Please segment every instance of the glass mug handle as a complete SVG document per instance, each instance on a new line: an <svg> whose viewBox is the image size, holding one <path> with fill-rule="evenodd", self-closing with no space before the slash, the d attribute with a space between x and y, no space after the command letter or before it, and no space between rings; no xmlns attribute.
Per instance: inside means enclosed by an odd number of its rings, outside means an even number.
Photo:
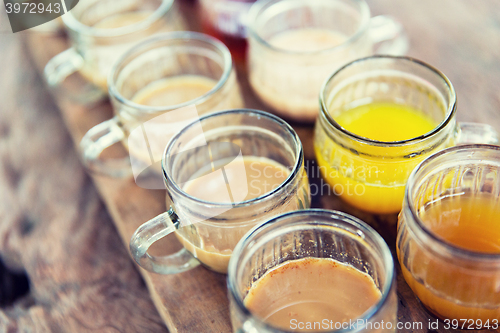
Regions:
<svg viewBox="0 0 500 333"><path fill-rule="evenodd" d="M74 47L72 47L55 56L47 63L44 69L44 76L49 86L54 89L59 88L65 79L83 68L84 64L84 60ZM68 94L68 92L64 91L70 99L82 104L87 105L95 103L102 100L106 96L105 92L92 84L86 82L85 85L78 90L78 93Z"/></svg>
<svg viewBox="0 0 500 333"><path fill-rule="evenodd" d="M44 69L44 74L47 82L49 86L54 87L58 86L69 76L82 68L84 63L83 59L80 54L78 54L75 48L71 47L55 56L47 63Z"/></svg>
<svg viewBox="0 0 500 333"><path fill-rule="evenodd" d="M132 175L131 163L129 157L106 159L100 158L104 150L123 140L125 136L122 126L118 118L116 116L93 127L85 134L80 143L80 148L84 165L91 171L96 173L118 178L127 177Z"/></svg>
<svg viewBox="0 0 500 333"><path fill-rule="evenodd" d="M391 16L385 15L381 15L371 18L369 26L369 33L372 41L375 45L375 54L400 55L405 55L409 47L409 40L405 30L401 23Z"/></svg>
<svg viewBox="0 0 500 333"><path fill-rule="evenodd" d="M177 274L192 269L201 263L195 258L184 248L173 254L160 257L152 256L147 252L149 248L153 243L177 230L179 226L180 220L171 207L167 212L161 214L145 223L138 228L130 240L130 251L133 258L139 266L149 271L161 274Z"/></svg>
<svg viewBox="0 0 500 333"><path fill-rule="evenodd" d="M497 131L491 126L486 124L467 122L461 122L457 124L457 131L456 140L458 145L465 144L498 144L499 140L499 136Z"/></svg>

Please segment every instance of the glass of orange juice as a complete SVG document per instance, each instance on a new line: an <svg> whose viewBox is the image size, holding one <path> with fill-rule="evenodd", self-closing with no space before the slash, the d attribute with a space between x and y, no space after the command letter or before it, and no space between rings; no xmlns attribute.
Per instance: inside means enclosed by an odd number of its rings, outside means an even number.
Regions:
<svg viewBox="0 0 500 333"><path fill-rule="evenodd" d="M401 209L406 181L414 167L432 153L459 143L498 143L497 132L486 124L456 123L456 93L450 80L438 70L418 60L406 57L373 56L351 62L333 74L325 83L320 94L320 115L316 124L314 143L316 156L321 174L332 187L334 192L354 207L377 214L397 213Z"/></svg>
<svg viewBox="0 0 500 333"><path fill-rule="evenodd" d="M397 242L397 253L404 277L416 295L428 309L455 329L465 329L498 328L500 319L500 200L500 147L489 145L464 145L443 150L422 162L410 175L399 220Z"/></svg>

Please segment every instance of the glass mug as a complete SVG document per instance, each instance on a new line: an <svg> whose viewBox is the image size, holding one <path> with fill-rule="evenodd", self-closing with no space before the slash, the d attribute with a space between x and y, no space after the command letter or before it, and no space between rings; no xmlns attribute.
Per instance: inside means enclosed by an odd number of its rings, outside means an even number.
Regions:
<svg viewBox="0 0 500 333"><path fill-rule="evenodd" d="M157 164L156 173L161 176L160 164L164 148L173 134L200 115L211 112L243 107L243 103L229 51L221 42L209 36L193 32L171 32L151 38L136 46L124 55L112 69L109 84L109 93L115 114L113 118L97 125L88 131L83 138L80 145L85 166L91 171L114 177L130 176L133 172L137 181L137 175L130 165L130 159L141 161L145 164ZM119 142L123 143L131 156L120 159L104 158L103 151ZM131 133L149 123L153 129L148 131L149 143L153 149L150 155L139 139L133 139ZM145 95L143 91L148 91L161 100L152 100L151 105L139 104L135 98L139 95ZM189 119L180 119L186 107L196 107L195 115ZM191 100L175 103L181 92L188 93ZM159 186L153 188L164 188L162 179ZM205 89L200 92L199 87ZM155 89L161 93L156 94Z"/></svg>
<svg viewBox="0 0 500 333"><path fill-rule="evenodd" d="M381 294L380 300L366 311L362 316L352 320L357 323L354 329L335 327L329 331L354 332L396 332L397 304L394 264L390 250L384 240L369 226L356 218L341 212L316 209L312 209L288 213L274 218L256 227L246 234L238 244L229 263L227 285L228 283L231 320L234 332L282 333L286 331L271 326L260 318L251 313L244 301L252 285L268 271L285 262L303 258L330 258L354 267L356 269L369 275L375 283ZM280 299L285 299L297 291L292 288L297 284L293 284L289 291L280 292ZM313 294L312 287L308 294Z"/></svg>
<svg viewBox="0 0 500 333"><path fill-rule="evenodd" d="M50 86L57 87L69 76L78 71L87 81L93 83L87 87L86 95L97 94L107 91L107 77L116 60L135 44L152 35L163 32L182 30L184 24L173 0L128 0L124 1L102 0L80 0L77 6L69 12L62 16L63 21L73 46L57 55L49 61L45 68L45 78ZM81 96L82 100L87 96Z"/></svg>
<svg viewBox="0 0 500 333"><path fill-rule="evenodd" d="M164 178L167 189L167 211L147 222L137 229L130 242L130 250L135 261L143 268L160 274L173 274L187 270L197 265L198 261L211 270L221 273L226 273L229 259L236 244L245 233L255 225L281 213L307 208L311 205L308 180L304 167L304 157L301 143L297 135L289 125L279 118L262 111L240 109L220 112L204 116L187 126L172 138L165 151L162 166ZM237 155L244 158L259 159L266 158L285 167L289 171L289 175L282 183L257 197L246 201L236 199L226 203L206 201L186 193L184 185L194 178L199 176L200 171L207 167L214 172L224 171L225 166L219 169L216 162L230 159ZM148 248L157 240L173 232L184 247L180 252L169 256L157 257L148 254ZM231 188L233 195L241 197L242 188L225 179L226 184ZM212 182L206 181L203 190L206 193L209 186ZM228 176L218 175L219 179ZM248 177L246 173L239 178Z"/></svg>
<svg viewBox="0 0 500 333"><path fill-rule="evenodd" d="M318 97L321 86L330 73L352 60L373 54L375 48L376 52L400 55L406 53L408 46L408 40L401 25L392 18L385 16L370 17L370 9L364 0L265 0L256 2L251 8L248 19L249 35L249 80L253 89L262 101L277 111L280 115L302 121L314 121L318 114Z"/></svg>
<svg viewBox="0 0 500 333"><path fill-rule="evenodd" d="M481 204L477 201L485 197L498 207L499 194L500 156L500 147L487 145L467 145L446 149L426 159L413 171L409 178L402 210L399 216L397 240L397 252L403 275L408 284L425 307L438 317L442 319L458 320L460 328L466 319L465 328L479 329L484 325L498 328L500 317L500 254L498 250L498 238L496 253L482 253L455 246L434 233L421 218L423 213L442 199L453 200L458 204L464 195L474 200L468 205ZM483 221L477 217L475 221L477 229L481 227ZM458 214L466 207L460 206Z"/></svg>
<svg viewBox="0 0 500 333"><path fill-rule="evenodd" d="M471 123L457 123L455 119L456 109L456 95L453 86L447 77L438 70L418 60L405 57L373 56L357 60L345 66L332 75L325 83L320 94L320 114L316 124L314 142L316 158L322 175L342 199L359 209L378 214L396 213L400 211L404 195L405 184L411 171L426 157L444 148L463 143L494 143L498 141L497 134L491 126ZM351 108L376 102L386 102L411 107L419 111L439 125L424 135L401 141L385 142L368 139L347 131L334 120Z"/></svg>

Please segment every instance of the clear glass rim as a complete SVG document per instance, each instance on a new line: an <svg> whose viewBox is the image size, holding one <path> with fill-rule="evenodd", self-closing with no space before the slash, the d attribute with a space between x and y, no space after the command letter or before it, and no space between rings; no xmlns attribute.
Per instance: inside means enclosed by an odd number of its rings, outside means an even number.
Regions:
<svg viewBox="0 0 500 333"><path fill-rule="evenodd" d="M287 219L291 217L302 216L310 218L316 216L338 220L349 223L357 228L362 230L365 234L370 235L371 239L379 246L382 251L382 261L387 267L387 278L381 291L382 296L379 302L366 311L362 316L356 319L366 321L375 316L387 302L391 291L395 283L395 270L394 261L390 250L387 244L380 235L370 226L356 217L340 211L321 209L305 209L282 214L254 227L243 236L236 246L229 261L227 283L228 291L236 303L240 311L267 329L276 333L289 333L292 331L284 331L268 324L252 314L245 306L236 291L236 275L240 257L248 242L251 242L254 235L260 231L269 227L274 223ZM357 328L353 330L349 329L334 330L329 332L342 333L347 333L358 332L361 328Z"/></svg>
<svg viewBox="0 0 500 333"><path fill-rule="evenodd" d="M233 67L231 54L227 47L217 39L202 33L182 31L180 32L168 32L148 39L136 45L119 58L119 59L113 66L108 78L108 88L110 96L116 98L118 102L142 113L154 113L170 111L191 105L201 103L207 100L224 86L230 77ZM214 87L204 94L194 99L179 104L162 106L149 106L136 103L124 97L117 89L116 84L122 66L124 62L141 54L143 50L156 43L167 42L174 44L180 41L196 41L201 42L213 47L222 54L223 68L223 72L221 76ZM169 45L160 45L164 47Z"/></svg>
<svg viewBox="0 0 500 333"><path fill-rule="evenodd" d="M259 42L262 45L266 47L266 48L275 52L290 55L319 55L337 51L350 46L363 35L368 28L370 19L370 10L365 0L350 0L360 5L361 9L361 23L356 32L348 37L343 43L327 49L316 51L295 51L278 48L272 45L264 39L261 35L257 33L255 25L258 23L258 17L262 10L267 10L276 4L273 4L267 8L264 7L277 0L265 0L263 1L258 1L253 4L250 9L247 18L249 35ZM310 3L311 0L302 0L306 5ZM293 1L297 1L295 0L279 0L276 2Z"/></svg>
<svg viewBox="0 0 500 333"><path fill-rule="evenodd" d="M71 11L65 13L62 17L64 24L70 29L76 32L95 37L116 37L121 36L139 31L145 30L151 26L168 12L173 6L174 0L162 0L161 5L145 19L133 24L118 28L108 29L103 29L85 25L75 18Z"/></svg>
<svg viewBox="0 0 500 333"><path fill-rule="evenodd" d="M353 61L345 65L336 71L324 82L320 92L319 103L320 101L320 117L325 120L329 130L337 130L352 140L362 144L367 144L372 146L385 147L400 147L412 145L426 140L441 132L454 118L456 111L456 106L457 102L455 90L451 82L446 75L436 68L420 60L411 57L405 56L377 55L367 56ZM432 130L420 136L404 140L387 142L369 139L355 134L345 129L335 121L329 112L326 103L326 89L330 82L334 79L344 70L352 66L355 66L361 63L369 61L377 61L381 59L391 59L395 61L399 61L413 63L424 67L439 76L448 88L450 93L450 103L448 103L446 113L444 119Z"/></svg>
<svg viewBox="0 0 500 333"><path fill-rule="evenodd" d="M280 118L267 112L253 109L234 109L216 112L201 116L199 120L196 120L185 127L172 137L165 149L162 161L162 171L165 182L169 184L170 191L174 191L181 196L199 204L212 207L223 208L240 208L258 204L264 202L278 193L300 176L302 166L304 157L303 148L300 140L297 134L290 125ZM191 128L195 126L198 122L202 123L205 120L216 117L226 116L232 114L242 114L257 118L264 118L277 124L284 128L294 143L294 151L296 158L294 165L287 178L281 184L270 191L258 197L248 200L236 203L224 203L207 201L195 197L182 190L177 183L172 178L171 171L166 165L166 157L170 155L170 151L174 148L175 143Z"/></svg>
<svg viewBox="0 0 500 333"><path fill-rule="evenodd" d="M421 162L410 174L405 191L405 195L404 202L411 213L411 217L415 223L411 223L417 228L418 232L416 236L420 235L424 237L422 241L426 244L436 244L443 248L448 252L467 260L475 260L500 261L500 253L484 253L468 250L454 245L444 240L439 237L426 227L424 223L420 218L413 204L412 192L415 188L420 177L426 176L422 174L423 169L430 164L441 157L455 152L473 150L471 149L488 151L491 150L500 152L500 146L485 144L471 144L469 145L462 145L449 148L437 152Z"/></svg>

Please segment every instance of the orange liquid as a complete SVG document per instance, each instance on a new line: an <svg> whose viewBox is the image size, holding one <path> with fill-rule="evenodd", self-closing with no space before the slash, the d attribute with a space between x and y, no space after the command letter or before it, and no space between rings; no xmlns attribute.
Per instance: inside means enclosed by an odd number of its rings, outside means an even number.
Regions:
<svg viewBox="0 0 500 333"><path fill-rule="evenodd" d="M447 260L439 259L420 248L412 248L410 242L410 251L414 251L410 258L401 258L402 254L398 250L398 255L402 263L406 261L402 266L402 272L407 282L417 296L428 309L439 317L453 319L480 319L484 323L488 320L500 319L500 272L498 268L482 269L472 266L468 267L457 260ZM479 196L461 195L443 199L423 208L419 214L426 227L444 241L457 247L479 253L491 253L500 254L500 202L489 196Z"/></svg>
<svg viewBox="0 0 500 333"><path fill-rule="evenodd" d="M431 231L446 241L454 245L471 251L487 253L500 253L500 203L489 196L478 196L474 197L462 195L440 200L421 212L420 217Z"/></svg>

